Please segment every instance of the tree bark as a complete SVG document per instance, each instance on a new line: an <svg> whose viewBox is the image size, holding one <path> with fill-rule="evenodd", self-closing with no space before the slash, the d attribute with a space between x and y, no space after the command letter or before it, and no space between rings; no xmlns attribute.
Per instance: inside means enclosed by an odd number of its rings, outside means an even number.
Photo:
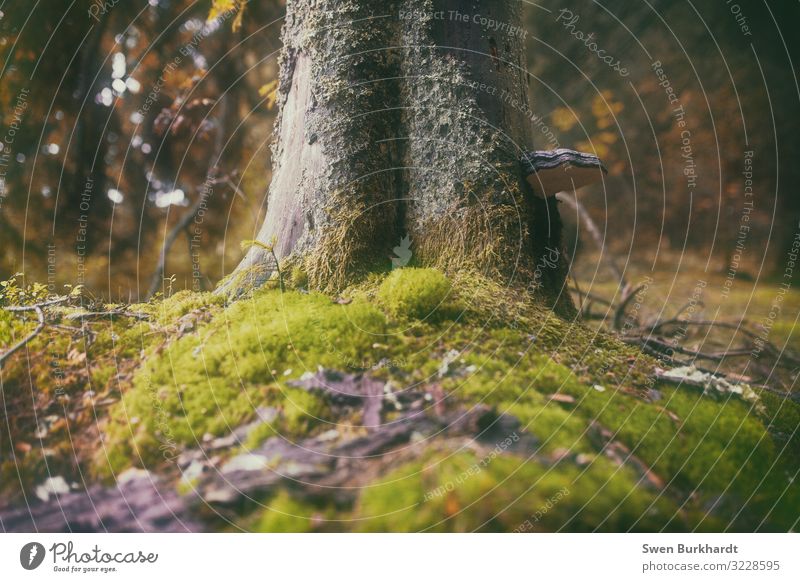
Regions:
<svg viewBox="0 0 800 582"><path fill-rule="evenodd" d="M311 288L339 290L361 272L390 268L391 249L408 234L416 264L436 266L448 272L470 268L512 284L526 285L537 279L544 294L570 302L559 286L565 275L564 264L552 267L553 245L560 245L560 222L555 202L536 199L522 178L519 159L524 151L533 149L521 3L517 1L437 0L289 0L284 28L273 171L266 217L256 240L271 245L282 265L300 266L307 274ZM254 245L222 288L226 292L260 284L270 277L274 267L264 249ZM554 271L549 276L537 277L543 270Z"/></svg>

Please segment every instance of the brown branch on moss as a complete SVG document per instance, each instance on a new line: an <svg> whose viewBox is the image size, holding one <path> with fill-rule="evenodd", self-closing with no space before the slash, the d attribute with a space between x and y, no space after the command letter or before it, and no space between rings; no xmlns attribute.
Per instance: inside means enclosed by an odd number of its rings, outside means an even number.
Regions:
<svg viewBox="0 0 800 582"><path fill-rule="evenodd" d="M623 290L623 297L614 311L613 322L613 328L618 331L623 329L623 321L628 306L631 300L636 297L639 292L646 288L646 285L640 284L633 288L626 286Z"/></svg>
<svg viewBox="0 0 800 582"><path fill-rule="evenodd" d="M15 353L27 345L32 340L42 332L46 324L44 310L45 308L65 303L71 297L61 297L31 305L11 306L6 306L2 308L13 313L18 313L34 311L37 318L37 324L34 330L0 355L0 368Z"/></svg>
<svg viewBox="0 0 800 582"><path fill-rule="evenodd" d="M74 295L62 296L28 305L16 305L4 306L0 308L12 313L19 313L34 312L37 319L37 324L34 330L28 334L18 342L0 354L0 369L10 357L23 348L35 338L49 325L55 328L71 331L79 330L80 328L61 325L57 323L49 322L45 310L51 307L63 305L78 296ZM152 317L147 313L131 311L123 307L104 311L82 311L65 314L57 314L49 319L57 319L62 318L68 321L79 321L83 327L89 319L99 319L119 317L133 318L140 320L148 320Z"/></svg>
<svg viewBox="0 0 800 582"><path fill-rule="evenodd" d="M726 351L725 356L735 355L739 356L756 353L765 353L784 363L793 366L800 366L800 356L789 350L780 348L751 330L744 327L744 322L739 322L704 320L693 321L673 319L654 323L648 331L653 334L663 331L666 326L673 325L703 327L714 327L732 330L736 333L739 333L751 340L751 344L747 354L742 354L746 350Z"/></svg>
<svg viewBox="0 0 800 582"><path fill-rule="evenodd" d="M689 308L689 304L683 306L671 317L629 326L620 334L620 339L626 343L637 346L649 355L674 364L683 365L694 364L699 361L715 362L718 366L729 360L749 357L754 360L763 355L768 357L772 363L771 367L790 369L800 367L800 356L788 350L780 348L746 327L744 322L681 319ZM618 332L622 332L626 312L630 302L645 286L641 285L631 289L624 290L622 300L617 302L583 291L579 287L571 289L584 301L581 307L583 316L588 319L608 320L611 314L611 328ZM745 337L748 341L744 345L720 350L710 351L683 346L670 330L672 326L683 330L682 336L688 328L714 328L730 330ZM591 312L593 302L607 307L606 315Z"/></svg>
<svg viewBox="0 0 800 582"><path fill-rule="evenodd" d="M768 356L774 368L792 369L800 367L800 356L788 350L779 348L755 332L744 327L745 322L701 320L695 321L683 317L692 306L704 305L700 303L687 303L678 309L673 316L645 323L626 321L626 312L631 302L647 285L641 284L631 288L626 281L614 258L608 256L607 265L618 281L621 296L618 302L582 290L573 273L574 286L570 290L580 298L580 313L583 318L610 322L611 329L620 333L620 339L626 343L637 346L647 354L674 364L685 365L703 361L714 362L719 366L728 360L749 357L755 361L762 355ZM717 328L730 330L747 338L748 342L743 346L714 351L690 348L680 344L678 338L667 339L663 338L671 326L682 329L684 338L689 327ZM579 220L585 224L590 235L602 254L605 250L600 232L578 200L562 194L558 197L575 209ZM595 303L607 308L605 314L596 314L591 309ZM684 358L677 360L676 355Z"/></svg>
<svg viewBox="0 0 800 582"><path fill-rule="evenodd" d="M65 319L70 320L101 319L105 318L124 317L145 320L150 320L150 315L146 313L130 311L123 309L113 309L106 311L94 311L73 313L65 316Z"/></svg>
<svg viewBox="0 0 800 582"><path fill-rule="evenodd" d="M694 321L682 318L692 306L703 306L702 302L687 302L671 317L643 324L637 320L634 325L625 324L627 309L631 301L648 285L642 284L632 287L628 284L614 257L608 254L600 230L577 198L560 192L557 197L574 209L579 222L583 223L602 256L606 257L606 265L618 282L621 297L618 302L582 290L576 277L572 276L574 284L571 290L581 300L580 313L585 319L608 320L610 315L611 329L621 333L622 341L641 348L645 353L672 363L689 364L704 360L721 364L727 359L749 357L756 359L762 354L769 356L775 366L787 369L800 367L800 356L788 350L779 348L753 331L744 327L744 322L715 321L705 320ZM706 351L682 346L675 338L671 341L661 337L672 325L685 330L692 326L733 330L734 334L740 334L749 340L746 346L715 351ZM596 314L591 310L594 303L607 307L606 314ZM687 357L686 361L675 362L675 354Z"/></svg>

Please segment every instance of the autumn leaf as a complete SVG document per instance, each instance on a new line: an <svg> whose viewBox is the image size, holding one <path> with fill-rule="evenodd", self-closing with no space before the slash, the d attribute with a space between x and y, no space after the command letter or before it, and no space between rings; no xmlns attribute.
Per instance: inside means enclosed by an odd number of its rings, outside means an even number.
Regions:
<svg viewBox="0 0 800 582"><path fill-rule="evenodd" d="M602 143L610 145L615 143L618 139L618 135L613 132L602 132L594 138Z"/></svg>
<svg viewBox="0 0 800 582"><path fill-rule="evenodd" d="M213 0L207 19L209 22L221 17L227 12L238 9L238 0Z"/></svg>
<svg viewBox="0 0 800 582"><path fill-rule="evenodd" d="M208 23L218 19L227 19L234 11L236 14L232 22L232 29L234 32L239 30L241 26L246 0L213 0L207 19Z"/></svg>

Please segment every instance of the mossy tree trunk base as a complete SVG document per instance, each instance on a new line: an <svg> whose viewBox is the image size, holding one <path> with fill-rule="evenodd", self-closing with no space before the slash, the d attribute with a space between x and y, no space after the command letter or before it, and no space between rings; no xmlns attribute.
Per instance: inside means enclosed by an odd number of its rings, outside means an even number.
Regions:
<svg viewBox="0 0 800 582"><path fill-rule="evenodd" d="M538 292L562 304L572 304L563 289L565 263L560 248L560 224L554 204L535 200L521 176L519 157L530 148L533 112L528 102L525 38L520 3L454 0L348 0L289 0L284 30L279 93L280 112L273 149L274 170L266 217L256 240L274 246L278 261L302 268L312 289L338 290L360 272L390 268L393 249L408 235L415 263L447 270L471 269ZM275 266L270 253L253 246L223 290L235 293L269 279Z"/></svg>

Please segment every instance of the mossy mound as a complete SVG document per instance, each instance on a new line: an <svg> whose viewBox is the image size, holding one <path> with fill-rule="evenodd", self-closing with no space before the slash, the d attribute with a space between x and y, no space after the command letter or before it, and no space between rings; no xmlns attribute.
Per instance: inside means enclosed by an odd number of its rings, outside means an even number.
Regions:
<svg viewBox="0 0 800 582"><path fill-rule="evenodd" d="M763 390L757 405L734 396L709 395L697 389L663 384L655 378L656 362L607 334L556 317L518 289L505 288L472 273L450 279L431 269L401 269L384 276L374 275L336 297L270 286L226 307L214 295L181 293L167 300L132 308L150 315L150 321L109 321L87 351L91 381L118 390L120 402L99 412L102 439L85 445L93 454L90 473L110 477L130 467L143 467L162 475L179 476L186 466L176 463L180 454L201 449L260 417L259 409L270 408L270 419L226 447L215 449L216 466L275 437L301 447L315 439L370 439L359 407L335 402L328 393L303 388L301 380L323 369L380 382L387 396L382 423L400 420L405 392L423 394L430 417L483 407L519 421L519 431L536 445L524 453L505 451L487 462L480 447L441 436L417 454L388 463L369 458L357 480L343 484L348 496L298 495L299 486L279 489L259 500L268 508L239 514L239 526L262 531L334 531L769 530L785 531L795 527L800 495L792 483L798 472L800 408L791 400ZM21 378L23 363L16 360L3 380ZM31 471L38 474L47 463L29 454ZM31 344L32 349L45 350L51 332ZM61 338L58 350L71 350L73 340ZM193 477L183 485L203 485ZM47 382L44 371L36 383Z"/></svg>
<svg viewBox="0 0 800 582"><path fill-rule="evenodd" d="M452 286L450 281L439 270L423 268L408 268L393 271L390 275L385 278L378 291L378 298L390 314L396 317L409 317L419 319L425 319L443 311L446 303L450 297Z"/></svg>
<svg viewBox="0 0 800 582"><path fill-rule="evenodd" d="M637 485L636 477L626 469L620 469L603 457L587 459L584 468L567 462L547 466L534 460L497 457L486 466L483 457L469 452L449 456L436 456L406 465L387 476L384 482L377 483L363 493L357 507L358 531L510 532L515 531L609 531L682 529L686 526L675 504Z"/></svg>
<svg viewBox="0 0 800 582"><path fill-rule="evenodd" d="M385 338L386 318L375 308L366 304L338 305L325 295L263 290L231 306L206 325L166 346L161 353L149 359L136 374L132 389L125 394L106 431L108 444L99 452L98 467L114 473L133 464L148 467L162 459L172 459L183 447L197 445L210 436L222 436L253 417L260 406L276 406L282 411L281 428L283 433L303 434L326 417L324 402L305 392L288 387L285 383L319 367L346 368L356 366L366 354L380 353L373 345Z"/></svg>
<svg viewBox="0 0 800 582"><path fill-rule="evenodd" d="M422 458L402 465L362 489L356 504L344 509L324 500L301 501L283 493L268 501L268 507L247 527L262 532L356 531L361 532L518 532L567 531L682 531L699 522L697 516L681 508L671 499L641 486L633 472L600 456L584 454L577 465L573 459L547 462L511 456L493 457L469 451L450 453L433 450ZM720 525L709 519L701 529L713 530Z"/></svg>

